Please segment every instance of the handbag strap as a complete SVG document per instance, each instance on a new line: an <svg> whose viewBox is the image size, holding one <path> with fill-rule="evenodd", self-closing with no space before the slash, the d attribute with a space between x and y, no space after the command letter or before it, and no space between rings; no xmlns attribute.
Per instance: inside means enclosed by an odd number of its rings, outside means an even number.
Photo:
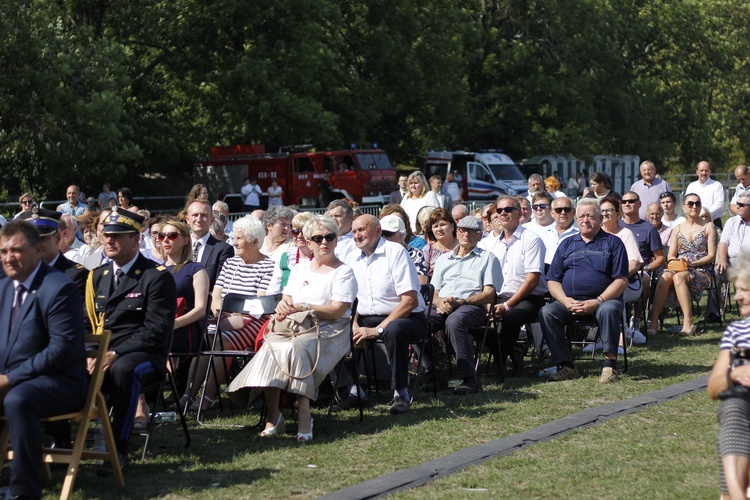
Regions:
<svg viewBox="0 0 750 500"><path fill-rule="evenodd" d="M264 345L267 345L272 357L278 368L284 375L290 378L298 380L302 380L307 378L315 372L320 356L320 329L317 317L313 315L315 327L306 331L298 333L293 333L292 339L302 335L312 333L313 328L315 330L316 340L316 357L312 368L307 374L300 376L293 375L285 370L276 357L273 342L269 342L267 338ZM269 325L269 330L273 332L273 323L277 320L274 318L271 325Z"/></svg>

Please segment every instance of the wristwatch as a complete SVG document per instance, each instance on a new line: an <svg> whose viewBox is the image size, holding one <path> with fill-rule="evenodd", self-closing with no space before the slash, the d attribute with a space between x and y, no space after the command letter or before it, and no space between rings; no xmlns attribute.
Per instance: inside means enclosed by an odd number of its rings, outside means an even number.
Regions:
<svg viewBox="0 0 750 500"><path fill-rule="evenodd" d="M384 332L384 328L382 326L378 326L376 330L376 332L380 335L382 335Z"/></svg>
<svg viewBox="0 0 750 500"><path fill-rule="evenodd" d="M302 308L302 310L309 310L310 308L310 307L309 303L303 302L301 302L300 305Z"/></svg>

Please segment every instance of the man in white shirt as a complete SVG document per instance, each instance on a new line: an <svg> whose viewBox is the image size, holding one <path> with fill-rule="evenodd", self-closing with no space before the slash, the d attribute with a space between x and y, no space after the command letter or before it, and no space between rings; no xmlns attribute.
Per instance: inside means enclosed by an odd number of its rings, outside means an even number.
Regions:
<svg viewBox="0 0 750 500"><path fill-rule="evenodd" d="M352 232L352 225L354 218L354 214L352 206L344 200L332 200L326 210L325 215L333 218L337 223L339 227L338 239L335 251L336 256L343 262L346 262L350 253L358 250L354 242Z"/></svg>
<svg viewBox="0 0 750 500"><path fill-rule="evenodd" d="M699 177L697 181L690 183L685 191L685 195L694 193L699 196L703 206L707 208L711 213L711 217L715 226L720 229L722 228L721 218L724 212L725 194L723 184L710 178L711 172L711 167L707 161L700 161L697 166L696 172Z"/></svg>
<svg viewBox="0 0 750 500"><path fill-rule="evenodd" d="M523 357L525 350L515 349L521 329L525 324L535 322L539 311L545 305L544 294L548 291L544 274L545 246L538 235L520 224L520 203L513 197L506 196L500 198L491 211L498 215L503 229L493 250L502 268L503 280L498 292L499 303L495 307L495 315L500 318L498 331L501 368L503 368L506 357L510 355L513 366L512 375L517 376L523 372ZM534 340L537 350L541 349L542 339L541 331L537 330ZM540 200L541 193L534 196L535 203Z"/></svg>
<svg viewBox="0 0 750 500"><path fill-rule="evenodd" d="M409 412L410 400L408 389L409 342L421 341L426 333L425 305L421 295L416 269L404 247L400 244L388 241L381 237L381 227L378 219L366 213L354 220L352 227L353 239L360 252L351 252L347 262L354 272L358 286L358 304L352 330L354 345L363 348L367 341L382 339L386 346L392 373L391 388L394 392L394 400L388 409L393 415ZM352 407L352 394L356 399L356 393L350 393L349 403L340 409Z"/></svg>
<svg viewBox="0 0 750 500"><path fill-rule="evenodd" d="M523 227L533 232L541 237L547 230L550 226L554 225L555 222L551 214L553 197L550 193L543 191L534 195L531 207L534 218L530 221L523 224Z"/></svg>
<svg viewBox="0 0 750 500"><path fill-rule="evenodd" d="M738 182L735 192L730 202L730 211L737 216L738 213L736 204L739 196L743 193L750 192L750 173L746 165L739 165L734 169L734 174Z"/></svg>
<svg viewBox="0 0 750 500"><path fill-rule="evenodd" d="M86 257L91 254L92 248L76 238L76 234L78 226L77 221L74 217L69 214L63 214L60 219L59 227L62 234L62 238L59 244L59 249L67 258L78 264L82 264Z"/></svg>
<svg viewBox="0 0 750 500"><path fill-rule="evenodd" d="M443 194L449 195L451 198L453 204L461 203L462 199L461 192L461 187L454 173L448 172L446 176L445 182L443 183L442 190Z"/></svg>
<svg viewBox="0 0 750 500"><path fill-rule="evenodd" d="M527 200L532 204L533 197L537 192L544 191L544 183L543 179L541 175L535 173L530 176L528 180L528 192L526 196Z"/></svg>
<svg viewBox="0 0 750 500"><path fill-rule="evenodd" d="M240 192L243 202L243 211L250 213L260 208L260 196L262 192L261 188L257 185L257 179L254 177L250 178L245 178Z"/></svg>
<svg viewBox="0 0 750 500"><path fill-rule="evenodd" d="M547 227L542 239L545 245L545 270L549 266L560 243L567 237L577 234L579 231L575 221L575 209L572 199L565 197L561 197L552 201L552 216L556 223Z"/></svg>
<svg viewBox="0 0 750 500"><path fill-rule="evenodd" d="M727 283L727 271L741 252L750 252L750 190L740 194L736 201L738 214L727 220L727 224L722 232L720 241L717 250L717 256L715 268L718 281L721 285ZM709 293L706 311L706 319L711 320L719 319L724 306L722 298L713 293Z"/></svg>

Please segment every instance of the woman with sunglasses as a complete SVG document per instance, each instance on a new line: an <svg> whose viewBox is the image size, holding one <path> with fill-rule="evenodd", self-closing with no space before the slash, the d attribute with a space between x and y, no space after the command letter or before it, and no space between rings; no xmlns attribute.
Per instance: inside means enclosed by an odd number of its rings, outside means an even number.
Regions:
<svg viewBox="0 0 750 500"><path fill-rule="evenodd" d="M162 252L162 240L159 239L159 234L165 220L169 220L173 218L172 216L157 216L151 219L151 223L149 229L149 237L151 238L152 246L148 248L141 249L141 253L147 258L156 262L159 264L164 264L164 258Z"/></svg>
<svg viewBox="0 0 750 500"><path fill-rule="evenodd" d="M253 217L245 216L234 223L234 236L235 256L228 259L222 267L211 294L211 310L214 315L218 315L223 298L230 292L247 295L264 296L269 285L274 267L274 261L260 252L260 246L265 234L262 223ZM268 316L262 316L257 319L251 316L228 314L218 320L221 333L221 347L226 350L245 350L254 349L256 338ZM232 362L232 358L215 358L214 368L204 389L203 397L191 404L190 411L197 411L202 404L202 411L212 408L215 403L216 390L225 380L225 374ZM199 360L194 380L204 380L208 366L207 358L202 356ZM200 384L193 384L189 391L180 402L182 408L197 396ZM208 335L215 335L216 327L211 324Z"/></svg>
<svg viewBox="0 0 750 500"><path fill-rule="evenodd" d="M687 220L675 227L671 236L668 257L668 262L674 259L678 259L686 264L687 270L678 272L665 269L658 281L654 296L654 300L647 332L649 336L657 334L659 317L666 301L670 289L673 285L683 316L683 326L679 336L689 336L694 334L696 329L692 316L692 300L699 300L703 290L710 284L710 271L716 258L716 229L713 223L702 220L700 214L702 206L700 198L697 194L687 194L684 199L683 208Z"/></svg>
<svg viewBox="0 0 750 500"><path fill-rule="evenodd" d="M670 228L672 228L686 221L685 217L678 215L675 210L676 206L676 198L673 192L669 191L662 193L659 197L659 201L664 212L661 223Z"/></svg>
<svg viewBox="0 0 750 500"><path fill-rule="evenodd" d="M280 393L283 390L296 395L298 406L298 423L297 442L306 442L313 439L313 420L310 413L310 401L315 398L317 388L350 349L350 307L356 296L357 284L352 269L337 258L334 251L337 243L338 225L332 217L315 216L304 225L303 234L314 256L312 260L301 262L293 268L282 298L276 308L276 320L282 320L290 313L313 310L319 321L319 341L312 334L292 338L272 333L266 335L264 344L250 362L227 388L229 393L246 392L248 388L262 387L267 409L265 428L259 435L267 438L285 433L285 421L279 407Z"/></svg>
<svg viewBox="0 0 750 500"><path fill-rule="evenodd" d="M283 291L288 281L292 268L299 263L311 260L314 257L302 231L306 222L313 218L315 214L311 212L299 212L292 220L292 228L291 233L294 246L289 249L281 257L278 264L274 267L274 272L267 290L267 295L274 295Z"/></svg>

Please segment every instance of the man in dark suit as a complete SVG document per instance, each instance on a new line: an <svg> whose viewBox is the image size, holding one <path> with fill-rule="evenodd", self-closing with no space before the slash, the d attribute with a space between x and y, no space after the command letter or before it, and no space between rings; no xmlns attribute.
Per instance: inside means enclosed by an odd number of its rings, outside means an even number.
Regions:
<svg viewBox="0 0 750 500"><path fill-rule="evenodd" d="M232 247L226 243L218 240L211 235L209 230L213 220L211 204L204 200L196 200L187 207L186 220L191 230L191 243L193 247L194 260L199 261L207 271L209 278L210 290L213 289L220 270L226 260L235 255Z"/></svg>
<svg viewBox="0 0 750 500"><path fill-rule="evenodd" d="M408 176L403 174L400 174L398 180L398 185L399 189L391 193L389 197L389 204L400 204L403 198L408 192L408 188L407 184Z"/></svg>
<svg viewBox="0 0 750 500"><path fill-rule="evenodd" d="M114 209L104 225L102 242L106 256L112 261L93 270L93 281L95 293L95 309L97 314L104 313L104 328L112 331L109 349L105 356L103 367L106 371L103 390L109 393L113 419L113 430L122 468L126 466L128 440L133 426L137 402L142 384L149 384L164 376L170 339L173 329L176 306L176 287L173 277L165 268L146 258L139 251L140 232L144 216L122 209ZM109 463L105 463L99 474L106 474Z"/></svg>
<svg viewBox="0 0 750 500"><path fill-rule="evenodd" d="M64 274L53 269L42 261L40 235L36 228L24 220L13 220L0 231L0 252L3 268L9 279L0 280L0 400L7 418L14 457L11 468L9 498L22 497L41 498L42 436L39 418L80 410L84 403L87 387L86 365L83 338L83 303L74 285Z"/></svg>

